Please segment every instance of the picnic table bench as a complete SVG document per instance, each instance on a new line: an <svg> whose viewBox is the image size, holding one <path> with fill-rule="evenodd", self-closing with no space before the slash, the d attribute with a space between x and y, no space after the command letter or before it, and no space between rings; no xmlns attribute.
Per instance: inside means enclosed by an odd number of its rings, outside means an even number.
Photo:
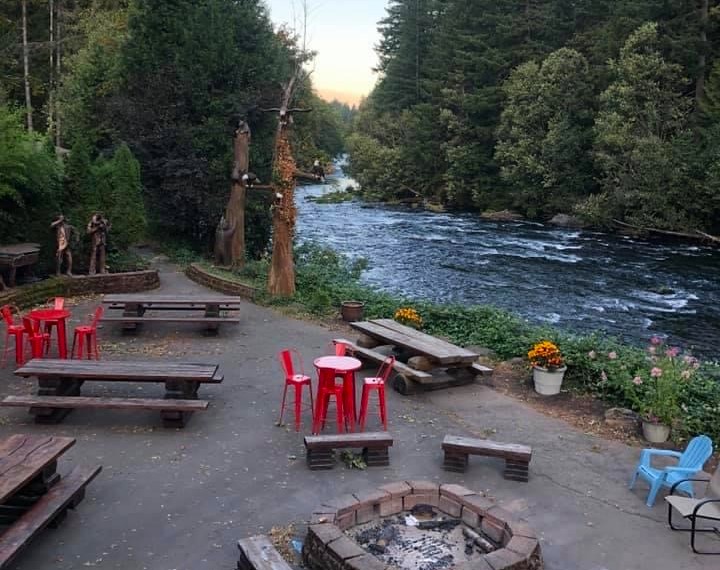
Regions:
<svg viewBox="0 0 720 570"><path fill-rule="evenodd" d="M477 375L492 375L492 369L476 362L479 355L471 351L399 323L390 319L376 319L374 320L350 323L351 327L365 335L365 341L370 340L379 345L391 345L396 352L402 353L396 356L395 370L397 374L391 383L400 394L407 395L423 390L431 390L471 383ZM386 357L384 353L341 339L335 341L346 343L356 356L381 363ZM408 360L413 356L423 356L430 362L430 370L420 370L400 360Z"/></svg>
<svg viewBox="0 0 720 570"><path fill-rule="evenodd" d="M15 371L17 376L37 378L39 387L37 395L21 396L7 396L0 402L0 406L29 407L37 423L58 423L75 408L124 409L159 410L165 427L184 427L193 412L206 410L210 402L199 400L197 394L202 383L219 383L223 381L216 364L206 364L140 361L93 361L50 359L34 359ZM165 398L84 397L80 395L81 386L88 381L113 382L148 382L165 383Z"/></svg>
<svg viewBox="0 0 720 570"><path fill-rule="evenodd" d="M101 471L101 466L88 467L75 467L68 475L61 477L57 470L57 458L74 445L76 439L65 437L25 435L13 435L0 442L0 525L7 527L0 534L0 569L7 568L16 557L38 533L48 526L56 526L65 518L68 509L74 509L84 498L85 488Z"/></svg>
<svg viewBox="0 0 720 570"><path fill-rule="evenodd" d="M18 268L28 266L38 262L39 257L40 245L35 243L22 243L12 245L0 246L0 270L8 270L8 280L7 285L13 288L16 284L16 276ZM2 278L0 274L0 292L5 287Z"/></svg>
<svg viewBox="0 0 720 570"><path fill-rule="evenodd" d="M240 318L222 313L234 312L239 310L242 299L238 297L215 295L153 295L133 294L131 295L106 295L102 301L108 310L122 310L122 316L113 316L107 315L102 318L102 322L116 322L121 323L125 332L135 332L141 324L148 322L198 323L203 324L207 334L217 334L220 324L236 324L240 322ZM146 315L147 310L153 314ZM197 314L187 314L192 312L197 312Z"/></svg>
<svg viewBox="0 0 720 570"><path fill-rule="evenodd" d="M446 435L442 443L442 447L444 451L444 470L462 473L467 469L468 455L476 455L501 458L505 460L506 466L503 475L505 479L528 482L529 465L532 455L532 448L526 445L511 443L503 443L490 440L465 437L450 435Z"/></svg>
<svg viewBox="0 0 720 570"><path fill-rule="evenodd" d="M304 436L304 444L306 448L306 456L307 464L310 470L332 469L334 465L334 450L344 448L362 448L363 459L368 466L389 466L389 447L393 445L393 438L388 432L363 432L353 433Z"/></svg>

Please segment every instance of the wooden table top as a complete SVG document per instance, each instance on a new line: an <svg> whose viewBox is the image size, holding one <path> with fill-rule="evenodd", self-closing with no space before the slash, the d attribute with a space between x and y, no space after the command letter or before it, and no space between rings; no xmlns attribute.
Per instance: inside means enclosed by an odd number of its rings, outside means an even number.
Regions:
<svg viewBox="0 0 720 570"><path fill-rule="evenodd" d="M13 435L0 441L0 503L4 502L7 498L33 479L44 467L53 461L75 444L76 439L67 437L23 435Z"/></svg>
<svg viewBox="0 0 720 570"><path fill-rule="evenodd" d="M32 359L14 372L16 375L26 377L36 376L46 378L70 378L86 380L151 381L159 381L174 380L204 382L215 382L214 377L218 368L218 364L184 363L153 361L112 361L104 360L98 361L84 360L46 359Z"/></svg>
<svg viewBox="0 0 720 570"><path fill-rule="evenodd" d="M377 319L368 321L350 323L351 327L369 336L390 344L406 348L428 357L442 364L469 364L475 361L479 355L468 350L389 319Z"/></svg>
<svg viewBox="0 0 720 570"><path fill-rule="evenodd" d="M40 248L40 244L34 243L19 243L21 244L4 245L0 246L0 256L13 256L24 255L39 252Z"/></svg>
<svg viewBox="0 0 720 570"><path fill-rule="evenodd" d="M103 304L122 304L135 303L145 305L183 305L203 307L209 304L229 305L230 304L239 304L244 300L240 297L218 295L154 295L132 294L123 295L119 294L111 294L105 296L103 300Z"/></svg>

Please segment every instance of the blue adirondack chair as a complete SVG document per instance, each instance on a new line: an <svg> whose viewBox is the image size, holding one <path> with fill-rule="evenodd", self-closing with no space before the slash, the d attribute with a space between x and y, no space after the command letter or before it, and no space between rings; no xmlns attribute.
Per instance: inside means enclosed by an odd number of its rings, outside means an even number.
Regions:
<svg viewBox="0 0 720 570"><path fill-rule="evenodd" d="M691 478L702 469L704 464L712 454L713 448L711 439L704 435L692 438L684 452L655 449L643 449L637 467L630 483L631 490L640 476L650 484L650 489L646 503L648 507L653 507L658 491L663 487L671 487L680 480ZM663 468L651 467L652 456L668 456L675 457L678 461L676 465ZM693 498L692 482L683 482L676 488Z"/></svg>

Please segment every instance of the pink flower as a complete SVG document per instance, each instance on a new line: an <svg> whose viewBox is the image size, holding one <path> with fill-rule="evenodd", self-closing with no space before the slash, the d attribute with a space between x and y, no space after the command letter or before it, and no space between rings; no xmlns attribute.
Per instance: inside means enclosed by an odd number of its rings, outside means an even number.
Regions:
<svg viewBox="0 0 720 570"><path fill-rule="evenodd" d="M610 360L614 360L618 358L618 356L616 352L614 351L612 351L608 353L608 357Z"/></svg>
<svg viewBox="0 0 720 570"><path fill-rule="evenodd" d="M637 376L633 378L632 382L636 385L641 385L643 382L642 378L639 376Z"/></svg>
<svg viewBox="0 0 720 570"><path fill-rule="evenodd" d="M647 348L650 354L655 354L656 352L656 348L655 346L651 346Z"/></svg>
<svg viewBox="0 0 720 570"><path fill-rule="evenodd" d="M601 374L601 380L602 382L606 382L607 380L608 379L606 374L605 371L602 371Z"/></svg>
<svg viewBox="0 0 720 570"><path fill-rule="evenodd" d="M672 358L677 357L680 351L680 347L671 347L665 351L665 355L670 358Z"/></svg>
<svg viewBox="0 0 720 570"><path fill-rule="evenodd" d="M586 355L591 359L595 359L596 357L596 352L593 350L592 350Z"/></svg>
<svg viewBox="0 0 720 570"><path fill-rule="evenodd" d="M657 367L653 367L650 372L651 376L657 378L661 376L663 372L661 368Z"/></svg>
<svg viewBox="0 0 720 570"><path fill-rule="evenodd" d="M650 340L651 344L657 346L663 343L661 337L654 335Z"/></svg>

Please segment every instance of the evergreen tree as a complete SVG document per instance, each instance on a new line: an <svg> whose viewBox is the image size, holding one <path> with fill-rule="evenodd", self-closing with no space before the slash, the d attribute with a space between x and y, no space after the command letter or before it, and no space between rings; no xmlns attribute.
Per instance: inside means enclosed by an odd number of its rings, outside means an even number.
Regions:
<svg viewBox="0 0 720 570"><path fill-rule="evenodd" d="M73 224L79 227L83 226L100 205L100 200L96 187L92 169L91 148L86 139L78 139L71 149L65 168L64 189L62 204L63 213L70 219Z"/></svg>
<svg viewBox="0 0 720 570"><path fill-rule="evenodd" d="M112 160L111 179L111 197L104 213L112 223L112 242L114 246L122 250L139 241L144 237L146 229L146 219L139 162L135 158L127 145L123 143L115 153Z"/></svg>

